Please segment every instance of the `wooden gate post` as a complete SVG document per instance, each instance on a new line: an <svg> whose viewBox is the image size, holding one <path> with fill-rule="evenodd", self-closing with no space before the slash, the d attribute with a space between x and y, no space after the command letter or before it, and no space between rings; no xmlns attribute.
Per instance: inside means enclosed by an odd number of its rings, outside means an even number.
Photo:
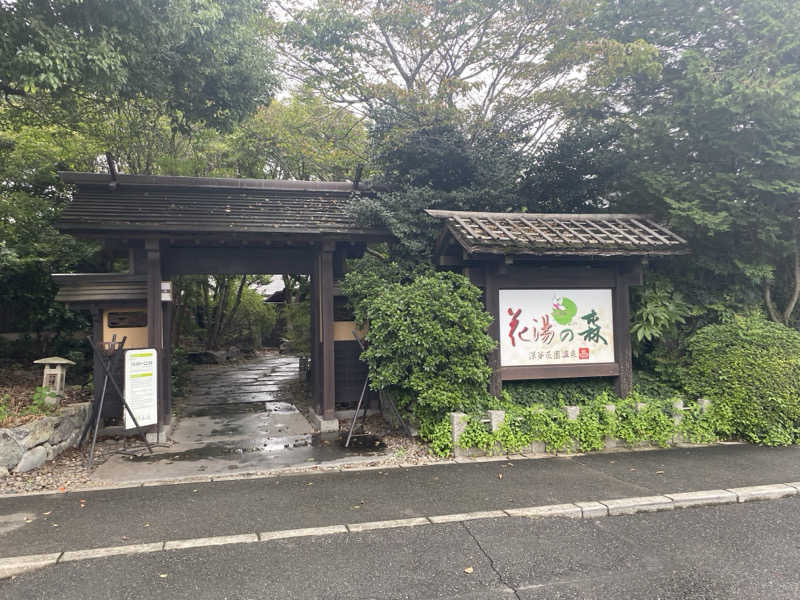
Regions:
<svg viewBox="0 0 800 600"><path fill-rule="evenodd" d="M333 323L334 319L334 292L333 288L334 276L334 268L333 255L335 248L335 242L324 242L319 257L319 293L318 300L320 308L321 359L322 363L322 418L327 419L335 419L335 388Z"/></svg>

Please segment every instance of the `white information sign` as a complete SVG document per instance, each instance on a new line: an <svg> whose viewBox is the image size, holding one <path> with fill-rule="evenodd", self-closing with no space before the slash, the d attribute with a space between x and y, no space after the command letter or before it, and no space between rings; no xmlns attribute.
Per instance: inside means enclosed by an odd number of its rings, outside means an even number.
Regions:
<svg viewBox="0 0 800 600"><path fill-rule="evenodd" d="M140 427L157 424L158 420L158 402L157 351L153 349L133 349L125 352L124 373L125 385L124 390L125 400ZM126 429L131 429L136 427L128 411L124 409L124 421Z"/></svg>
<svg viewBox="0 0 800 600"><path fill-rule="evenodd" d="M501 289L499 293L501 366L527 366L602 363L615 363L613 334L612 289L577 289L555 290L525 289Z"/></svg>

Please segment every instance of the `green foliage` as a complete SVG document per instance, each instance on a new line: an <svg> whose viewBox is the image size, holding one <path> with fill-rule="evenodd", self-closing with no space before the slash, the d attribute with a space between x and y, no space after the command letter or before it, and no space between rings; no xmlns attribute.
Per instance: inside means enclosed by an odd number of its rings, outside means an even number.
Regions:
<svg viewBox="0 0 800 600"><path fill-rule="evenodd" d="M503 389L508 392L511 401L515 404L523 406L538 405L549 407L559 407L567 405L585 405L602 392L610 392L613 388L612 380L601 378L578 378L574 379L516 381L503 383Z"/></svg>
<svg viewBox="0 0 800 600"><path fill-rule="evenodd" d="M647 398L633 391L627 398L620 400L616 403L615 425L614 432L616 437L623 440L630 445L640 441L650 442L663 447L667 446L675 432L675 427L672 415L672 405L670 399L663 399ZM639 403L645 403L641 408Z"/></svg>
<svg viewBox="0 0 800 600"><path fill-rule="evenodd" d="M448 457L452 452L452 426L449 417L445 417L437 422L430 421L426 421L420 425L420 435L423 439L428 440L430 449L433 454L440 457Z"/></svg>
<svg viewBox="0 0 800 600"><path fill-rule="evenodd" d="M736 318L729 322L701 328L689 341L687 363L683 378L684 387L690 396L713 399L712 411L713 427L722 435L740 437L750 442L768 445L787 445L797 439L800 422L800 332L767 320L757 315Z"/></svg>
<svg viewBox="0 0 800 600"><path fill-rule="evenodd" d="M633 339L633 350L634 356L639 355L645 345L667 338L668 342L674 340L678 335L679 327L686 323L686 317L692 314L692 308L683 298L681 292L676 292L672 282L663 278L655 277L649 279L641 291L637 290L636 308L631 316L631 335Z"/></svg>
<svg viewBox="0 0 800 600"><path fill-rule="evenodd" d="M686 406L682 413L683 417L678 427L678 431L684 435L691 443L705 444L717 441L719 432L729 429L727 424L730 420L725 416L722 421L719 420L721 413L720 411L710 410L703 411L698 403L693 402Z"/></svg>
<svg viewBox="0 0 800 600"><path fill-rule="evenodd" d="M401 407L411 411L421 422L439 422L449 412L459 410L474 410L487 405L492 400L487 390L490 371L485 358L495 344L486 332L492 318L483 310L479 290L463 276L450 273L425 272L404 283L390 281L380 285L376 279L379 264L370 260L355 264L364 268L346 274L344 290L353 294L350 298L359 321L370 324L367 335L368 349L361 355L369 367L371 389L392 390L400 399ZM388 263L386 272L399 275L398 266ZM364 296L358 285L367 283L369 296Z"/></svg>
<svg viewBox="0 0 800 600"><path fill-rule="evenodd" d="M310 356L311 346L311 313L310 302L307 300L288 304L283 307L286 324L283 341L286 342L290 351L301 356Z"/></svg>
<svg viewBox="0 0 800 600"><path fill-rule="evenodd" d="M61 102L65 110L75 109L74 103L88 97L101 106L145 98L164 102L173 118L184 123L201 121L226 128L250 113L258 103L266 101L276 82L264 33L264 12L260 0L233 0L221 3L210 0L127 0L123 2L57 0L47 3L30 0L0 3L0 89L6 96L24 100L37 94L50 94Z"/></svg>
<svg viewBox="0 0 800 600"><path fill-rule="evenodd" d="M53 398L57 395L45 387L37 386L32 396L30 404L24 409L24 414L34 415L50 414L55 408L47 403L47 398Z"/></svg>
<svg viewBox="0 0 800 600"><path fill-rule="evenodd" d="M171 365L171 380L172 392L174 396L182 396L186 393L186 389L190 380L189 375L191 371L191 366L188 360L187 353L184 348L177 346L172 350Z"/></svg>
<svg viewBox="0 0 800 600"><path fill-rule="evenodd" d="M12 411L10 398L8 395L0 396L0 425L10 416Z"/></svg>
<svg viewBox="0 0 800 600"><path fill-rule="evenodd" d="M610 437L616 431L617 425L616 413L607 410L606 405L612 403L614 398L612 394L605 392L597 396L588 404L582 406L577 419L573 424L573 437L577 440L579 448L582 452L595 451L605 447L606 437Z"/></svg>

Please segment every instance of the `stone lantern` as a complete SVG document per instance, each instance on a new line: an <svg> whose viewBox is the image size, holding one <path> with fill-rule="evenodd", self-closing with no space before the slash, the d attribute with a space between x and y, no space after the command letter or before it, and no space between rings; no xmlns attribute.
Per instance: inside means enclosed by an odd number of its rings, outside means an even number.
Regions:
<svg viewBox="0 0 800 600"><path fill-rule="evenodd" d="M49 404L54 405L58 403L58 397L63 395L65 388L65 377L68 366L76 364L72 361L61 357L48 357L34 361L34 364L44 364L43 387L54 393L55 397L48 397L45 401Z"/></svg>

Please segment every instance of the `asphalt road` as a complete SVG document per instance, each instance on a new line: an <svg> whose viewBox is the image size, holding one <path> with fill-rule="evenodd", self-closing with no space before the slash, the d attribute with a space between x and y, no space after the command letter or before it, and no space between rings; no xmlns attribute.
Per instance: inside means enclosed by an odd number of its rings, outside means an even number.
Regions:
<svg viewBox="0 0 800 600"><path fill-rule="evenodd" d="M169 598L174 599L324 599L411 598L489 599L493 598L548 599L662 599L687 600L768 598L772 600L800 598L800 519L800 497L787 499L588 520L506 518L249 544L62 563L0 582L0 598L25 600L57 598L61 600Z"/></svg>
<svg viewBox="0 0 800 600"><path fill-rule="evenodd" d="M0 557L16 556L130 544L435 515L711 489L800 481L800 447L762 448L744 445L595 455L581 457L526 460L288 476L260 479L173 485L23 497L0 498L0 521L4 515L29 515L29 520L7 532L0 527Z"/></svg>

